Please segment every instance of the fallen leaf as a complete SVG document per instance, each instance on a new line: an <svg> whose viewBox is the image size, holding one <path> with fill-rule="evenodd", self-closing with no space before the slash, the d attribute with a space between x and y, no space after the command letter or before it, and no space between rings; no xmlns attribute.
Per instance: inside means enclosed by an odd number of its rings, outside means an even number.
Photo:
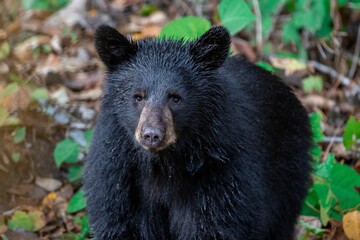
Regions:
<svg viewBox="0 0 360 240"><path fill-rule="evenodd" d="M62 186L62 182L56 179L52 178L42 178L37 176L35 181L36 185L40 187L49 192L52 192L57 190Z"/></svg>
<svg viewBox="0 0 360 240"><path fill-rule="evenodd" d="M32 58L33 54L33 50L39 46L50 43L51 39L49 36L39 35L37 35L29 38L22 42L16 45L14 49L14 54L21 62L25 62Z"/></svg>
<svg viewBox="0 0 360 240"><path fill-rule="evenodd" d="M3 29L0 29L0 40L3 40L7 38L8 36L7 32Z"/></svg>
<svg viewBox="0 0 360 240"><path fill-rule="evenodd" d="M360 211L353 211L344 215L343 220L343 228L346 235L350 240L360 240Z"/></svg>
<svg viewBox="0 0 360 240"><path fill-rule="evenodd" d="M306 70L306 64L305 64L301 62L296 59L290 58L283 58L271 56L270 59L271 64L276 68L282 69L285 71L285 75L288 76L292 74L297 71L304 70Z"/></svg>
<svg viewBox="0 0 360 240"><path fill-rule="evenodd" d="M45 216L44 216L43 212L39 211L30 211L28 214L32 222L33 226L33 231L37 231L43 228L46 224Z"/></svg>
<svg viewBox="0 0 360 240"><path fill-rule="evenodd" d="M0 234L5 233L8 229L8 228L5 223L5 219L3 215L2 217L0 214Z"/></svg>
<svg viewBox="0 0 360 240"><path fill-rule="evenodd" d="M48 209L52 210L52 215L55 219L55 216L61 217L65 216L67 205L68 204L66 200L66 199L55 193L49 193L48 195L44 197L42 202L41 205L41 209L43 210ZM50 218L52 218L48 216L50 215L46 215Z"/></svg>
<svg viewBox="0 0 360 240"><path fill-rule="evenodd" d="M21 109L25 109L29 104L31 100L31 89L28 87L24 85L20 86L15 83L11 83L13 84L9 84L4 90L0 85L0 97L1 99L0 104L0 108L2 108L6 109L10 111Z"/></svg>
<svg viewBox="0 0 360 240"><path fill-rule="evenodd" d="M154 25L152 26L146 27L139 33L133 34L133 38L136 40L137 40L149 37L155 37L159 35L161 31L162 28L159 26Z"/></svg>
<svg viewBox="0 0 360 240"><path fill-rule="evenodd" d="M43 212L36 210L27 212L23 211L16 210L8 222L8 224L9 228L14 229L21 229L29 231L37 231L39 230L46 225L45 217L43 213Z"/></svg>

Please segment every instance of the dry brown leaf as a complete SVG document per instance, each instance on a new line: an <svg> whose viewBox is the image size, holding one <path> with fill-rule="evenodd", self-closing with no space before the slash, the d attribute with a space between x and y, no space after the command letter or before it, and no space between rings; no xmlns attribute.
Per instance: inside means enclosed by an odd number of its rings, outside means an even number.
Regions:
<svg viewBox="0 0 360 240"><path fill-rule="evenodd" d="M14 49L14 54L21 62L25 62L30 59L31 59L33 55L33 51L35 48L45 44L50 44L51 39L49 36L39 35L38 36L34 36L29 38L22 42L16 45Z"/></svg>
<svg viewBox="0 0 360 240"><path fill-rule="evenodd" d="M31 91L29 87L25 86L21 86L19 90L2 97L1 96L0 103L0 108L4 108L10 111L16 110L19 109L25 109L29 104L31 100ZM0 93L4 88L0 86Z"/></svg>
<svg viewBox="0 0 360 240"><path fill-rule="evenodd" d="M360 211L353 211L344 215L343 220L343 228L346 235L350 240L360 240Z"/></svg>
<svg viewBox="0 0 360 240"><path fill-rule="evenodd" d="M62 69L61 60L60 56L53 54L49 54L44 62L41 61L38 65L36 69L36 73L43 77L47 75L50 72L60 72Z"/></svg>
<svg viewBox="0 0 360 240"><path fill-rule="evenodd" d="M35 231L37 231L43 228L46 224L46 220L43 212L41 211L35 210L37 211L31 211L27 214L31 217L34 230Z"/></svg>
<svg viewBox="0 0 360 240"><path fill-rule="evenodd" d="M40 209L44 210L45 209L52 210L54 215L52 217L56 218L54 217L56 216L61 217L66 215L67 201L62 197L55 193L50 193L45 197L43 199Z"/></svg>
<svg viewBox="0 0 360 240"><path fill-rule="evenodd" d="M0 29L0 40L3 40L7 38L8 36L7 32L3 29Z"/></svg>
<svg viewBox="0 0 360 240"><path fill-rule="evenodd" d="M148 37L155 37L159 35L161 31L162 28L160 26L152 25L154 26L150 26L143 28L141 32L133 34L133 39L138 40Z"/></svg>
<svg viewBox="0 0 360 240"><path fill-rule="evenodd" d="M12 35L17 33L20 32L21 28L21 22L18 18L17 20L11 22L7 25L6 30L8 34L8 35Z"/></svg>
<svg viewBox="0 0 360 240"><path fill-rule="evenodd" d="M277 68L282 69L285 71L285 75L288 76L297 71L304 70L306 70L306 64L303 63L295 59L290 58L286 58L270 57L270 61L273 66Z"/></svg>
<svg viewBox="0 0 360 240"><path fill-rule="evenodd" d="M5 233L8 229L8 228L5 223L5 217L0 215L0 234L1 234Z"/></svg>
<svg viewBox="0 0 360 240"><path fill-rule="evenodd" d="M311 108L318 108L328 110L328 109L332 109L335 107L336 103L334 100L327 98L323 96L317 95L309 95L301 99L302 102L306 107Z"/></svg>

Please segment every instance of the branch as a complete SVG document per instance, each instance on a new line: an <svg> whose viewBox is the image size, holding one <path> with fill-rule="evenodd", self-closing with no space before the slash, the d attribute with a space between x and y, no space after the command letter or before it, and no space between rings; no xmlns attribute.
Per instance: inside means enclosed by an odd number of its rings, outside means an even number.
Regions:
<svg viewBox="0 0 360 240"><path fill-rule="evenodd" d="M343 138L338 136L336 137L332 137L326 136L328 137L324 137L320 142L321 143L326 143L324 144L328 143L330 144L337 143L343 143ZM358 145L360 145L360 140L357 140L355 144Z"/></svg>
<svg viewBox="0 0 360 240"><path fill-rule="evenodd" d="M317 70L323 73L330 75L331 77L339 79L339 80L343 86L349 87L351 82L351 79L337 72L333 69L316 61L309 61L307 62L308 66L312 67Z"/></svg>
<svg viewBox="0 0 360 240"><path fill-rule="evenodd" d="M253 6L254 6L254 10L256 15L256 43L258 52L260 52L262 48L262 41L263 43L262 36L262 18L260 9L259 5L258 0L252 0Z"/></svg>
<svg viewBox="0 0 360 240"><path fill-rule="evenodd" d="M353 79L356 70L358 59L359 61L360 47L360 25L358 26L357 37L355 49L355 52L353 56L352 63L352 65L349 72L349 78L352 79Z"/></svg>

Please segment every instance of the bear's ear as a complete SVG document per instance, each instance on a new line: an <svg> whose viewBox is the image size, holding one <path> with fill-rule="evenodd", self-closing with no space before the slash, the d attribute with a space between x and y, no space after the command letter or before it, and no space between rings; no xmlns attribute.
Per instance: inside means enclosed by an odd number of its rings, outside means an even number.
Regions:
<svg viewBox="0 0 360 240"><path fill-rule="evenodd" d="M221 66L224 62L228 56L231 39L229 32L227 29L221 26L217 26L211 28L206 32L197 40L191 44L190 49L190 53L192 56L194 61L203 65L208 69L215 69Z"/></svg>
<svg viewBox="0 0 360 240"><path fill-rule="evenodd" d="M111 27L104 25L100 25L97 29L95 35L95 46L98 53L101 59L109 69L113 68L117 65L124 61L128 60L135 55L138 46L117 31L117 30Z"/></svg>

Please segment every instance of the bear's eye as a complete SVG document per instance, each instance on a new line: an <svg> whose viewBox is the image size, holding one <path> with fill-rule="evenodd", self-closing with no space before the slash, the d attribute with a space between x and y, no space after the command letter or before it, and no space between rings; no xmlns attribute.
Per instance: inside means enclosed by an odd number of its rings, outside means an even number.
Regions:
<svg viewBox="0 0 360 240"><path fill-rule="evenodd" d="M134 95L134 97L136 102L140 102L144 100L144 97L141 95L138 94Z"/></svg>
<svg viewBox="0 0 360 240"><path fill-rule="evenodd" d="M173 103L178 104L181 102L181 97L175 94L170 94L169 97Z"/></svg>

